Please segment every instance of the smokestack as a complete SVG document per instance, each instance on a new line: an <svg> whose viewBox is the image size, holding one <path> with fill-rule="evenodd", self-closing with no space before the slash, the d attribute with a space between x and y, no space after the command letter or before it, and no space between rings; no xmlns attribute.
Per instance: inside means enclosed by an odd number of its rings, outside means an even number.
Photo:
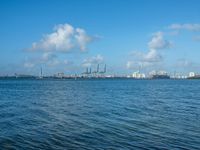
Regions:
<svg viewBox="0 0 200 150"><path fill-rule="evenodd" d="M41 70L40 69L41 73L40 71L41 78L43 76L42 71L42 67L40 68Z"/></svg>
<svg viewBox="0 0 200 150"><path fill-rule="evenodd" d="M141 70L141 65L139 65L139 70L138 70L140 74Z"/></svg>
<svg viewBox="0 0 200 150"><path fill-rule="evenodd" d="M106 65L105 63L104 69L104 73L106 73Z"/></svg>
<svg viewBox="0 0 200 150"><path fill-rule="evenodd" d="M99 71L99 63L97 66L97 74Z"/></svg>
<svg viewBox="0 0 200 150"><path fill-rule="evenodd" d="M91 75L92 72L91 67L89 72Z"/></svg>
<svg viewBox="0 0 200 150"><path fill-rule="evenodd" d="M86 69L86 75L88 72L88 66Z"/></svg>

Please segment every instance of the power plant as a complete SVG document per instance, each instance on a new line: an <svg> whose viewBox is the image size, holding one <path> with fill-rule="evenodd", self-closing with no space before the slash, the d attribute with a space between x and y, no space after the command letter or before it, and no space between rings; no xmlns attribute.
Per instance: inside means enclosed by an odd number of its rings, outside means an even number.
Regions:
<svg viewBox="0 0 200 150"><path fill-rule="evenodd" d="M97 66L96 70L92 71L92 70L91 66L90 68L87 67L85 72L82 73L83 77L104 77L105 74L107 69L106 70L106 65L105 63L104 68L101 72L100 70L100 66L98 63Z"/></svg>

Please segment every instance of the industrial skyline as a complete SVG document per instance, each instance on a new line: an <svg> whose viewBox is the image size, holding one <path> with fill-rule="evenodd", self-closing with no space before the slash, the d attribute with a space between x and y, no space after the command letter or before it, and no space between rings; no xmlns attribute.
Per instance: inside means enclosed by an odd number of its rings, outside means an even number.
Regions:
<svg viewBox="0 0 200 150"><path fill-rule="evenodd" d="M100 68L100 64L97 64L96 68L88 67L85 68L85 71L79 74L80 73L71 74L67 74L64 72L58 72L51 75L44 74L43 72L43 68L41 66L39 75L27 74L20 74L16 73L13 75L0 75L0 79L11 79L9 78L16 79L75 79L79 78L83 79L104 78L123 78L142 79L200 79L200 74L195 72L189 72L188 74L184 74L176 72L176 71L172 73L164 71L165 70L158 70L160 71L152 70L152 71L147 73L141 72L140 68L139 66L139 70L135 71L130 74L118 75L120 74L111 74L107 73L107 67L105 63L103 68Z"/></svg>

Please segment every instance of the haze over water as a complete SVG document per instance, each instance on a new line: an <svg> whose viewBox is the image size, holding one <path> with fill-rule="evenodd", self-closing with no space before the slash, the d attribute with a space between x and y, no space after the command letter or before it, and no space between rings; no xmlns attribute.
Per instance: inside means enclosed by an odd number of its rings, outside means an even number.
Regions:
<svg viewBox="0 0 200 150"><path fill-rule="evenodd" d="M110 79L102 80L97 80L0 80L0 149L96 149L187 149L200 149L200 95L199 91L200 87L200 80L150 80Z"/></svg>

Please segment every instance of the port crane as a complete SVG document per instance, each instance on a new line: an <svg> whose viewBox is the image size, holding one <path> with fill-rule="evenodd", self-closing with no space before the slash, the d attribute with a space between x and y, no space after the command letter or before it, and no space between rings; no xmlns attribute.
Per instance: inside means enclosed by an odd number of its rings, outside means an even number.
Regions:
<svg viewBox="0 0 200 150"><path fill-rule="evenodd" d="M106 63L104 66L104 70L99 72L101 74L107 73L106 72Z"/></svg>

